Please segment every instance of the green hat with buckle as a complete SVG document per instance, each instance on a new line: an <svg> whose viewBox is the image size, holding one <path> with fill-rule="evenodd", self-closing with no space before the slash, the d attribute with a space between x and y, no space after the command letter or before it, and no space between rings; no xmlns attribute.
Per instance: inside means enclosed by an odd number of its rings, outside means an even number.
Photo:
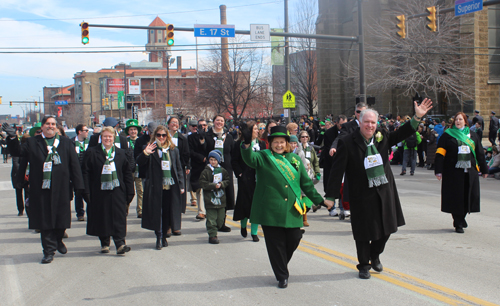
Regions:
<svg viewBox="0 0 500 306"><path fill-rule="evenodd" d="M143 128L138 124L138 120L136 119L130 119L126 121L126 128L124 129L127 135L130 133L128 132L130 127L136 127L138 131L139 134Z"/></svg>
<svg viewBox="0 0 500 306"><path fill-rule="evenodd" d="M29 133L30 137L34 137L37 130L41 129L42 124L40 123L42 122L38 122L30 129Z"/></svg>

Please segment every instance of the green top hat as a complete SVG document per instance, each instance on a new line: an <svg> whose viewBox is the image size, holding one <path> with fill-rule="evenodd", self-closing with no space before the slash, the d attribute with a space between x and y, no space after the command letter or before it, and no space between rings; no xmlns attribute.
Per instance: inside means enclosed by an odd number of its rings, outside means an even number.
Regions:
<svg viewBox="0 0 500 306"><path fill-rule="evenodd" d="M138 124L138 120L136 119L130 119L126 121L126 126L125 131L127 135L129 134L128 131L130 127L136 127L138 129L138 133L140 133L142 129L142 127Z"/></svg>
<svg viewBox="0 0 500 306"><path fill-rule="evenodd" d="M37 130L41 129L42 124L40 123L42 122L37 122L30 130L29 132L30 136L30 137L34 137Z"/></svg>

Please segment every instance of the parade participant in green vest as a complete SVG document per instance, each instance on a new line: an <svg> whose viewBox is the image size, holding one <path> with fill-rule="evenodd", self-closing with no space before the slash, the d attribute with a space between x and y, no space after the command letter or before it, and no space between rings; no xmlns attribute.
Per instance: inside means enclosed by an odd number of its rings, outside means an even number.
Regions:
<svg viewBox="0 0 500 306"><path fill-rule="evenodd" d="M250 218L251 223L261 224L264 233L267 251L276 278L279 282L278 288L287 288L289 274L287 266L302 237L302 233L300 229L303 225L303 216L308 209L301 198L301 189L315 205L323 203L323 199L315 189L299 156L290 152L289 137L285 127L277 126L271 128L271 133L268 137L270 149L255 152L251 147L252 135L248 127L243 122L241 129L244 141L240 148L243 159L248 165L256 170L256 185Z"/></svg>
<svg viewBox="0 0 500 306"><path fill-rule="evenodd" d="M134 151L136 142L138 138L139 133L141 132L142 128L138 123L138 119L128 119L126 123L125 133L128 134L127 139L129 143L129 147ZM138 166L136 163L133 174L135 183L136 194L137 198L137 205L136 210L138 218L142 218L142 211L143 193L143 189L142 180L139 176L139 171Z"/></svg>

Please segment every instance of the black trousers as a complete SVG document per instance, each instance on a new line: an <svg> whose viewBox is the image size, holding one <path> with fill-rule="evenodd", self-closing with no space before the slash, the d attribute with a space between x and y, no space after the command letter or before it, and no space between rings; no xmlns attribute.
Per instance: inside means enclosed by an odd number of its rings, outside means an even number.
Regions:
<svg viewBox="0 0 500 306"><path fill-rule="evenodd" d="M461 211L457 213L452 213L453 221L453 225L455 228L458 227L466 227L466 224L465 219L466 215L469 211L469 185L470 187L469 178L469 173L465 173L464 180L464 202L462 203L457 203L457 205L462 205L462 207L457 210Z"/></svg>
<svg viewBox="0 0 500 306"><path fill-rule="evenodd" d="M29 194L28 188L17 188L15 189L16 193L16 201L19 214L20 213L24 212L25 207L24 206L25 200L28 198ZM24 198L23 195L23 189L24 191Z"/></svg>
<svg viewBox="0 0 500 306"><path fill-rule="evenodd" d="M162 213L161 222L161 230L159 231L155 231L155 234L159 237L166 237L166 234L171 225L172 221L171 222L172 215L171 194L171 190L163 190L162 201L162 206L161 215Z"/></svg>
<svg viewBox="0 0 500 306"><path fill-rule="evenodd" d="M112 236L113 238L114 243L117 249L121 246L125 244L125 238L123 237ZM110 236L99 236L100 241L101 243L101 247L106 246L110 247Z"/></svg>
<svg viewBox="0 0 500 306"><path fill-rule="evenodd" d="M43 251L45 255L54 255L56 250L57 250L58 243L62 243L62 240L64 235L65 229L51 229L49 230L41 230L40 234Z"/></svg>
<svg viewBox="0 0 500 306"><path fill-rule="evenodd" d="M357 266L358 270L368 270L371 268L370 261L371 260L379 258L379 256L384 250L386 243L391 235L388 235L379 240L367 241L356 241L356 246L358 259L359 263Z"/></svg>
<svg viewBox="0 0 500 306"><path fill-rule="evenodd" d="M266 246L271 265L276 278L279 281L289 278L289 272L287 266L294 252L297 248L299 246L302 235L300 228L288 228L268 226L263 225L262 228L264 233Z"/></svg>

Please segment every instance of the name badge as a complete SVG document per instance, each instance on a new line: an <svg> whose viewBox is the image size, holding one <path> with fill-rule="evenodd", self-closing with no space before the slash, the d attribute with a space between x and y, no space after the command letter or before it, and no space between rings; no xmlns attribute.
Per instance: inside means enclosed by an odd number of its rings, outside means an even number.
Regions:
<svg viewBox="0 0 500 306"><path fill-rule="evenodd" d="M44 162L43 168L43 172L51 172L52 170L52 162Z"/></svg>
<svg viewBox="0 0 500 306"><path fill-rule="evenodd" d="M377 155L371 155L366 157L364 161L365 169L367 169L382 165L383 165L383 161L380 154L375 154Z"/></svg>
<svg viewBox="0 0 500 306"><path fill-rule="evenodd" d="M162 170L170 170L170 162L168 161L162 161Z"/></svg>
<svg viewBox="0 0 500 306"><path fill-rule="evenodd" d="M77 146L75 148L77 154L81 153L80 152L80 148L81 147Z"/></svg>
<svg viewBox="0 0 500 306"><path fill-rule="evenodd" d="M213 182L214 184L218 184L218 183L222 182L222 173L218 173L220 174L214 174Z"/></svg>
<svg viewBox="0 0 500 306"><path fill-rule="evenodd" d="M459 146L459 150L458 154L469 154L470 152L470 147L466 145L461 145L463 146Z"/></svg>
<svg viewBox="0 0 500 306"><path fill-rule="evenodd" d="M215 144L215 148L223 148L223 140L216 140Z"/></svg>
<svg viewBox="0 0 500 306"><path fill-rule="evenodd" d="M310 157L311 159L311 152L307 151L306 152L305 157L309 159Z"/></svg>
<svg viewBox="0 0 500 306"><path fill-rule="evenodd" d="M178 145L178 138L176 138L172 137L171 139L173 143L177 148Z"/></svg>
<svg viewBox="0 0 500 306"><path fill-rule="evenodd" d="M115 165L116 164L112 163L109 165L104 165L103 167L102 174L112 174L112 173L115 169Z"/></svg>

